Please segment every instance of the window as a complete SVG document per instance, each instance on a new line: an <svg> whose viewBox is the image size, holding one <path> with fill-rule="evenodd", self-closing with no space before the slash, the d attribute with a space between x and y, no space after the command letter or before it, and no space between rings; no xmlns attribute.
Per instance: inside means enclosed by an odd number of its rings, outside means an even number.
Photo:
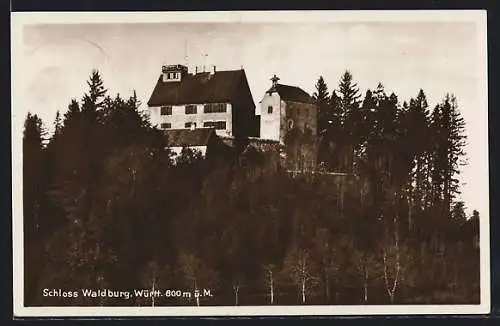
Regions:
<svg viewBox="0 0 500 326"><path fill-rule="evenodd" d="M305 116L308 117L309 115L309 108L305 108Z"/></svg>
<svg viewBox="0 0 500 326"><path fill-rule="evenodd" d="M171 123L161 123L161 129L170 129L171 127Z"/></svg>
<svg viewBox="0 0 500 326"><path fill-rule="evenodd" d="M287 108L287 115L289 118L292 114L292 112L291 108Z"/></svg>
<svg viewBox="0 0 500 326"><path fill-rule="evenodd" d="M224 103L209 103L204 105L204 113L221 113L226 112L226 107L228 106Z"/></svg>
<svg viewBox="0 0 500 326"><path fill-rule="evenodd" d="M160 114L163 115L172 115L172 107L170 106L163 106L162 105Z"/></svg>
<svg viewBox="0 0 500 326"><path fill-rule="evenodd" d="M206 127L214 128L218 130L225 130L226 128L226 121L206 121L208 122L204 122L203 126Z"/></svg>
<svg viewBox="0 0 500 326"><path fill-rule="evenodd" d="M288 128L291 129L292 129L294 125L293 120L290 119L288 122Z"/></svg>
<svg viewBox="0 0 500 326"><path fill-rule="evenodd" d="M268 106L268 114L272 114L273 112L273 107L272 106Z"/></svg>
<svg viewBox="0 0 500 326"><path fill-rule="evenodd" d="M297 116L300 116L300 108L297 108L296 112L297 110Z"/></svg>
<svg viewBox="0 0 500 326"><path fill-rule="evenodd" d="M185 108L185 114L195 114L197 113L197 109L196 105L186 105Z"/></svg>
<svg viewBox="0 0 500 326"><path fill-rule="evenodd" d="M186 122L185 124L185 128L189 128L193 127L196 128L196 122Z"/></svg>

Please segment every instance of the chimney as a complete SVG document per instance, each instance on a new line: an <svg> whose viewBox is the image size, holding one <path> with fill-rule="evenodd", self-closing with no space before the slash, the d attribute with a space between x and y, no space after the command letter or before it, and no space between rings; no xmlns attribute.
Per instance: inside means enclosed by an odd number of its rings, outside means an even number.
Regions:
<svg viewBox="0 0 500 326"><path fill-rule="evenodd" d="M195 76L198 72L198 68L199 67L195 66Z"/></svg>
<svg viewBox="0 0 500 326"><path fill-rule="evenodd" d="M217 73L216 72L216 67L214 64L213 69L213 74Z"/></svg>
<svg viewBox="0 0 500 326"><path fill-rule="evenodd" d="M191 131L195 130L196 126L196 123L192 122L189 127L189 128Z"/></svg>
<svg viewBox="0 0 500 326"><path fill-rule="evenodd" d="M167 82L168 78L167 77L168 70L167 72L167 67L166 65L162 65L162 80L163 82Z"/></svg>

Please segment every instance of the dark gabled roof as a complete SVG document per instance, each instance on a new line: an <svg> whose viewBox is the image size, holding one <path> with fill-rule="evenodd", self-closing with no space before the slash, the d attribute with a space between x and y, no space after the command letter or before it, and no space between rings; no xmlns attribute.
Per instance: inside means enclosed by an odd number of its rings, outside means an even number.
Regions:
<svg viewBox="0 0 500 326"><path fill-rule="evenodd" d="M306 92L299 87L280 84L278 84L270 88L267 92L268 93L272 92L277 91L281 99L285 101L289 101L303 103L313 103L312 97Z"/></svg>
<svg viewBox="0 0 500 326"><path fill-rule="evenodd" d="M210 76L209 72L203 73L185 75L180 82L163 82L160 76L148 102L148 106L177 105L212 103L231 103L243 92L250 92L246 79L246 75L243 69L239 70L225 71L218 71L214 74ZM242 90L241 88L247 88Z"/></svg>
<svg viewBox="0 0 500 326"><path fill-rule="evenodd" d="M207 145L211 137L215 135L215 128L198 128L193 130L189 129L174 129L164 130L163 132L167 139L168 146L172 147L193 146L203 146Z"/></svg>

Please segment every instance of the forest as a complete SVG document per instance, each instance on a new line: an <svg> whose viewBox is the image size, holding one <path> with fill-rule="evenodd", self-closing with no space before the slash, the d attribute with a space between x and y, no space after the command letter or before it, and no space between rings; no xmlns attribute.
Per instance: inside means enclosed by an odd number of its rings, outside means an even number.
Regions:
<svg viewBox="0 0 500 326"><path fill-rule="evenodd" d="M402 102L395 93L387 94L382 84L362 94L349 70L341 76L335 89L329 89L323 77L318 78L314 99L318 107L318 160L324 173L291 175L279 165L272 164L272 155L258 150L240 151L237 146L212 153L205 158L186 148L175 163L166 147L169 141L148 120L135 93L127 97L109 94L98 71L93 71L88 80L88 90L79 100L71 99L61 115L58 110L51 135L37 114L28 113L24 124L23 149L24 305L29 306L48 306L290 305L405 304L479 304L479 211L465 214L465 204L459 200L460 186L458 175L465 160L465 124L453 95L446 95L440 103L430 106L423 90L417 90L414 98ZM211 295L114 298L44 296L44 288L71 291L108 289L120 291L149 290L192 292L210 290ZM328 171L347 173L342 178Z"/></svg>

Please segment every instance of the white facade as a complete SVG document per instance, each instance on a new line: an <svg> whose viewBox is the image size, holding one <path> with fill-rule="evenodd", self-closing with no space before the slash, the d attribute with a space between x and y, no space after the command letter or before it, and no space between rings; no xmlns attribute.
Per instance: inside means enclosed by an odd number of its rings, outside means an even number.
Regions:
<svg viewBox="0 0 500 326"><path fill-rule="evenodd" d="M266 93L266 94L260 103L260 138L262 139L279 141L282 140L281 133L281 121L285 114L284 108L285 104L280 98L279 94L276 91L271 94Z"/></svg>
<svg viewBox="0 0 500 326"><path fill-rule="evenodd" d="M193 104L196 108L196 113L190 114L186 114L186 105L181 105L163 106L166 107L170 107L171 114L161 114L162 110L160 106L153 107L149 107L150 120L152 124L161 129L178 129L191 128L187 124L196 123L195 128L205 127L207 123L225 123L225 129L216 129L216 134L219 136L233 136L232 113L232 107L230 103L225 103L226 108L226 112L204 113L204 104Z"/></svg>

